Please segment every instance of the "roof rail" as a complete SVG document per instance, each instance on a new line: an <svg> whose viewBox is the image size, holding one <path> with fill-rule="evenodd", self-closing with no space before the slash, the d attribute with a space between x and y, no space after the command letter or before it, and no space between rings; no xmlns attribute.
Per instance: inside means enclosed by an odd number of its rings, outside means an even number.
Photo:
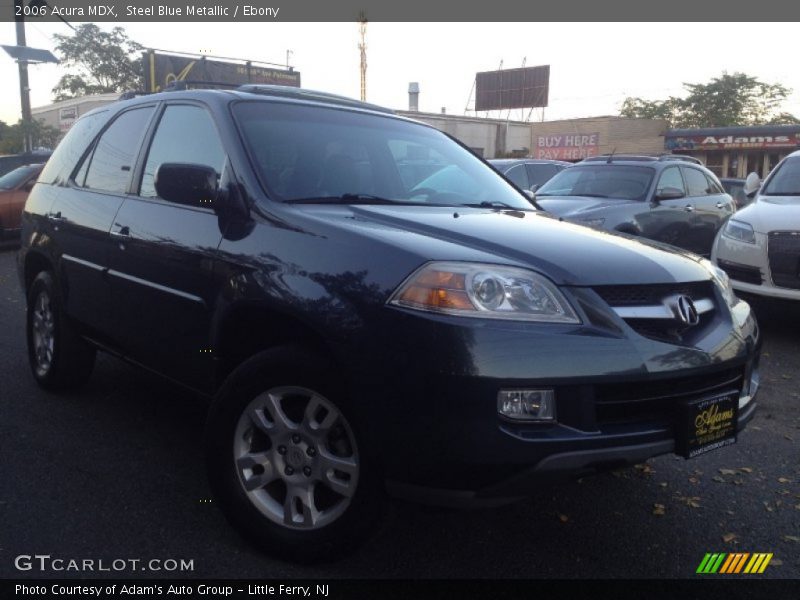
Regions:
<svg viewBox="0 0 800 600"><path fill-rule="evenodd" d="M688 162L701 165L703 164L702 161L695 157L687 155L673 154L666 153L659 156L658 161L679 161Z"/></svg>
<svg viewBox="0 0 800 600"><path fill-rule="evenodd" d="M220 87L230 89L237 89L240 85L231 83L210 81L194 80L174 80L166 87L161 91L182 91L192 89L213 89ZM190 86L201 86L198 88L190 88Z"/></svg>
<svg viewBox="0 0 800 600"><path fill-rule="evenodd" d="M389 114L394 114L393 110L380 106L352 99L347 97L320 91L308 90L290 86L285 86L261 84L245 84L236 88L237 91L248 93L305 100L315 101L357 108L361 108Z"/></svg>
<svg viewBox="0 0 800 600"><path fill-rule="evenodd" d="M626 154L618 154L606 153L582 159L586 162L613 162L614 160L627 161L655 161L659 159L653 156Z"/></svg>

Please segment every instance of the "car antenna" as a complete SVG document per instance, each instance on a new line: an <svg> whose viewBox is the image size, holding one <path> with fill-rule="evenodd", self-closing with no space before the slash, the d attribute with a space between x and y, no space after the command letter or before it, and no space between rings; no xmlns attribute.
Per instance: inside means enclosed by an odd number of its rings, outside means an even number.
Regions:
<svg viewBox="0 0 800 600"><path fill-rule="evenodd" d="M607 162L606 160L607 164L608 164L612 163L612 160L616 150L614 147L608 157Z"/></svg>

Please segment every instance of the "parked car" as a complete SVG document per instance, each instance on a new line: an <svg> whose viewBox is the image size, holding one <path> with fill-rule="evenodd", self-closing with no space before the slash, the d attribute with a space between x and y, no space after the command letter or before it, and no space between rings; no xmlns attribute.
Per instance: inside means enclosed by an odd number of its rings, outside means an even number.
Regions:
<svg viewBox="0 0 800 600"><path fill-rule="evenodd" d="M738 291L759 296L800 300L800 151L796 151L780 162L770 174L757 194L756 199L732 217L717 237L712 255L713 260L731 277L733 287ZM757 174L752 174L747 178L757 178Z"/></svg>
<svg viewBox="0 0 800 600"><path fill-rule="evenodd" d="M618 155L589 158L558 174L536 192L536 203L545 210L563 219L593 227L635 235L670 244L708 257L717 232L735 210L734 201L724 191L715 175L692 158L675 155L666 155L659 157Z"/></svg>
<svg viewBox="0 0 800 600"><path fill-rule="evenodd" d="M23 165L45 163L52 153L48 150L42 149L37 149L31 152L9 155L0 156L0 177Z"/></svg>
<svg viewBox="0 0 800 600"><path fill-rule="evenodd" d="M747 204L754 198L748 197L744 190L745 179L735 178L720 178L719 180L725 191L727 193L733 198L736 204L737 210L744 207Z"/></svg>
<svg viewBox="0 0 800 600"><path fill-rule="evenodd" d="M159 93L101 107L77 120L46 166L26 205L18 266L27 299L27 334L30 369L40 386L55 391L78 387L90 377L97 349L113 353L212 399L205 439L208 472L216 502L241 533L267 551L303 561L338 555L361 541L380 518L383 493L453 504L503 503L525 496L545 478L590 473L673 452L689 457L730 444L754 413L760 339L748 305L734 296L724 273L700 257L562 222L534 209L526 197L466 148L435 128L398 117L388 110L331 95L294 88L248 85L233 91L196 90ZM444 167L408 188L398 168L410 156L425 156ZM701 425L710 411L716 415L713 430Z"/></svg>
<svg viewBox="0 0 800 600"><path fill-rule="evenodd" d="M44 165L42 164L34 164L20 167L0 177L0 241L19 240L20 221L23 209L27 197Z"/></svg>
<svg viewBox="0 0 800 600"><path fill-rule="evenodd" d="M535 191L559 172L573 164L563 161L539 159L493 159L488 162L517 186L523 190Z"/></svg>

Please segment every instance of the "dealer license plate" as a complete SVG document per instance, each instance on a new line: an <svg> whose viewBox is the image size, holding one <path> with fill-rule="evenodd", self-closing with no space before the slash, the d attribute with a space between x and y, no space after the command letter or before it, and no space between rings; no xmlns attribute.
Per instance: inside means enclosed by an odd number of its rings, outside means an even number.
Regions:
<svg viewBox="0 0 800 600"><path fill-rule="evenodd" d="M686 458L692 458L710 451L735 443L738 414L738 407L739 391L731 391L726 393L690 401L683 404L679 421L676 443L676 453Z"/></svg>

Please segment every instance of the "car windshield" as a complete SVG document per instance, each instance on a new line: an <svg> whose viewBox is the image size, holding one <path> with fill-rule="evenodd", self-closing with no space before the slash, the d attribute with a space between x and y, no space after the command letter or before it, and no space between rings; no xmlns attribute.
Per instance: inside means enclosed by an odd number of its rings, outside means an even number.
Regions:
<svg viewBox="0 0 800 600"><path fill-rule="evenodd" d="M565 169L544 184L536 193L537 198L549 196L566 196L597 197L615 199L644 200L650 187L654 174L654 169L647 167L607 164L595 164L591 165L578 165Z"/></svg>
<svg viewBox="0 0 800 600"><path fill-rule="evenodd" d="M532 204L493 170L468 150L433 128L392 117L340 109L262 101L246 101L234 105L234 114L253 162L265 187L272 198L291 203L403 204L443 206L478 206L534 210Z"/></svg>
<svg viewBox="0 0 800 600"><path fill-rule="evenodd" d="M23 166L11 171L0 178L0 189L5 190L15 189L18 186L31 176L31 174L39 167L33 166Z"/></svg>
<svg viewBox="0 0 800 600"><path fill-rule="evenodd" d="M771 176L761 195L770 196L800 196L800 156L786 159L777 169L775 173Z"/></svg>

